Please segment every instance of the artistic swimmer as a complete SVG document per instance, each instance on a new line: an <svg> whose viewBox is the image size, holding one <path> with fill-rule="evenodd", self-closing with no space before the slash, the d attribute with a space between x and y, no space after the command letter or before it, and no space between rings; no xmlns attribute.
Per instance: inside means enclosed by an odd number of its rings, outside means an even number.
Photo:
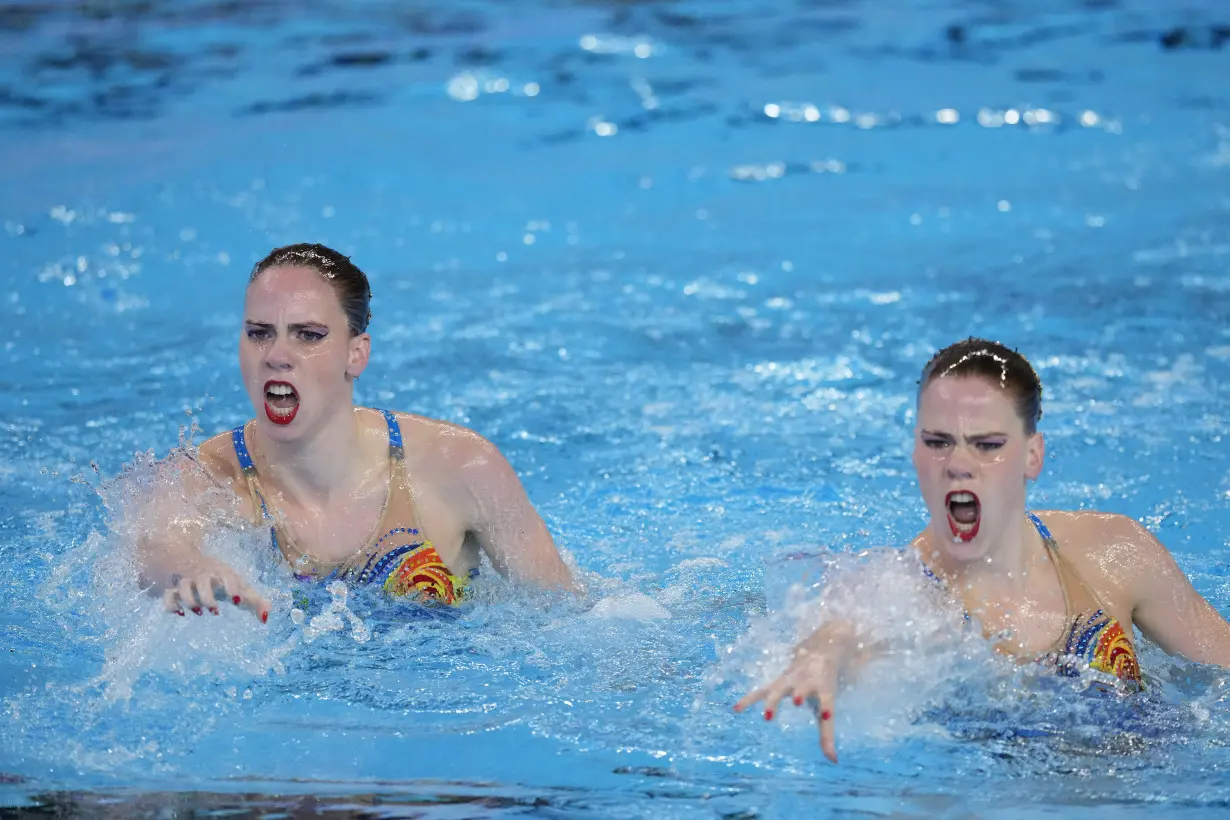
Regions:
<svg viewBox="0 0 1230 820"><path fill-rule="evenodd" d="M232 567L202 551L209 521L234 516L269 533L269 549L277 551L299 581L378 587L392 596L448 605L460 603L485 554L500 574L547 588L574 589L573 578L513 469L494 445L470 429L420 416L355 406L352 387L369 363L370 288L366 275L344 255L321 244L299 244L276 249L254 267L247 288L239 353L243 383L257 415L253 420L205 441L194 455L178 459L174 480L143 509L137 541L142 577L154 592L161 591L167 612L219 613L218 599L249 608L265 623L271 607Z"/></svg>
<svg viewBox="0 0 1230 820"><path fill-rule="evenodd" d="M924 368L919 384L913 462L930 525L908 545L920 571L959 605L953 627L978 626L1000 653L1127 694L1144 686L1134 641L1134 627L1168 653L1203 663L1230 666L1230 625L1192 586L1167 549L1137 521L1121 515L1090 511L1026 510L1026 485L1042 472L1046 442L1036 427L1041 416L1041 383L1026 358L998 343L972 338L942 349ZM837 761L833 718L839 681L849 681L880 650L863 625L835 613L795 647L792 662L777 679L748 693L734 707L737 712L763 700L770 721L783 698L811 705L818 721L823 754Z"/></svg>

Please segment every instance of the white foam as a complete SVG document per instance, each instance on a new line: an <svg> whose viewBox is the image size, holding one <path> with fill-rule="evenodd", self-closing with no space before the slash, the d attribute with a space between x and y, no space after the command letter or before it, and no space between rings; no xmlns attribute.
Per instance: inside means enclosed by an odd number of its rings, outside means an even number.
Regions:
<svg viewBox="0 0 1230 820"><path fill-rule="evenodd" d="M622 619L644 621L667 620L673 617L667 609L649 596L641 593L625 593L603 598L592 607L588 614L592 617Z"/></svg>

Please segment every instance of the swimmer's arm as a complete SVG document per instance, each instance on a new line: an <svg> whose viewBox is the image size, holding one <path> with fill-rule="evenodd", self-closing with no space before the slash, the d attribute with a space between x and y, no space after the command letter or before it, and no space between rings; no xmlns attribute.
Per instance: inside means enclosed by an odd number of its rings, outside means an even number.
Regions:
<svg viewBox="0 0 1230 820"><path fill-rule="evenodd" d="M1145 635L1169 654L1182 656L1192 661L1230 667L1230 624L1192 585L1167 548L1135 520L1124 517L1116 521L1125 539L1130 541L1132 555L1129 588L1134 599L1133 620Z"/></svg>
<svg viewBox="0 0 1230 820"><path fill-rule="evenodd" d="M201 465L191 458L181 456L169 465L163 479L142 499L126 507L124 520L132 535L136 549L137 566L143 586L149 586L151 592L159 592L175 583L175 575L182 574L182 568L200 556L205 537L204 514L195 501L207 491L210 481Z"/></svg>
<svg viewBox="0 0 1230 820"><path fill-rule="evenodd" d="M535 509L513 468L493 444L476 435L465 446L465 456L461 461L462 479L471 502L468 534L474 538L500 573L517 580L528 581L541 587L577 591L578 587L569 569L562 559L544 522Z"/></svg>
<svg viewBox="0 0 1230 820"><path fill-rule="evenodd" d="M200 616L205 610L219 615L217 592L233 604L248 608L264 622L270 609L270 602L252 587L227 564L202 552L210 519L218 514L230 515L237 511L219 499L220 479L200 462L185 455L167 463L163 479L142 498L127 507L123 521L133 540L140 585L149 593L162 596L165 610L182 615L189 610ZM223 493L220 498L234 498Z"/></svg>

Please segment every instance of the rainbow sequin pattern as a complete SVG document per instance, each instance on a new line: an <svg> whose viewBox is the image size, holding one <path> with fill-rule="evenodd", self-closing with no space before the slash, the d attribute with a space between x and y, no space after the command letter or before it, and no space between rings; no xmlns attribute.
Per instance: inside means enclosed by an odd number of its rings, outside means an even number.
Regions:
<svg viewBox="0 0 1230 820"><path fill-rule="evenodd" d="M416 598L424 602L435 602L447 605L456 605L462 601L467 582L478 573L475 569L465 578L454 575L443 561L430 541L415 540L392 549L378 558L373 556L360 571L346 573L346 580L353 580L360 585L379 584L390 596ZM418 530L410 528L396 528L385 535L380 541L401 535L412 538L419 535Z"/></svg>
<svg viewBox="0 0 1230 820"><path fill-rule="evenodd" d="M1099 609L1082 623L1080 617L1073 622L1065 647L1057 662L1058 671L1064 675L1079 676L1086 669L1112 676L1119 683L1135 689L1141 688L1142 680L1138 660L1132 644L1119 621Z"/></svg>

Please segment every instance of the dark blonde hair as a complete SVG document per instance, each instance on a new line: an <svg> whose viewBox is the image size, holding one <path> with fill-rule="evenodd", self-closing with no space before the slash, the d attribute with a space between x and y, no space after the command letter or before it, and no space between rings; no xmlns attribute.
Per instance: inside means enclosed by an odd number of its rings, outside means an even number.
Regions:
<svg viewBox="0 0 1230 820"><path fill-rule="evenodd" d="M1036 372L1024 356L998 342L972 337L941 349L924 367L919 383L919 394L935 379L952 376L981 378L1008 391L1018 414L1024 424L1027 434L1034 434L1042 414L1041 401L1042 387Z"/></svg>
<svg viewBox="0 0 1230 820"><path fill-rule="evenodd" d="M371 319L370 303L371 291L367 276L345 256L335 250L320 244L303 243L276 248L255 265L249 280L250 285L265 271L277 267L306 267L317 271L333 288L346 315L351 336L356 336L365 332Z"/></svg>

